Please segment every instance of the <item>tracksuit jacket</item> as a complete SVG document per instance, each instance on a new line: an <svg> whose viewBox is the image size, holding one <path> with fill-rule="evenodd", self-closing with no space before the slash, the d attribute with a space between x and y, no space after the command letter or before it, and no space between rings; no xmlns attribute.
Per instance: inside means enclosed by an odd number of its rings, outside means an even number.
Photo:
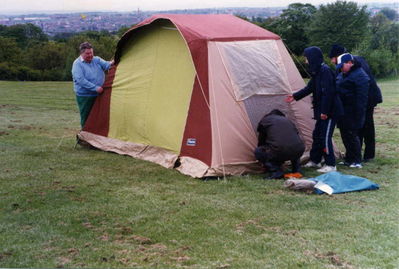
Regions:
<svg viewBox="0 0 399 269"><path fill-rule="evenodd" d="M314 115L316 122L312 137L313 139L312 148L310 152L310 160L316 163L320 163L323 156L327 165L335 167L335 159L332 141L332 135L335 127L336 121L342 114L342 105L335 89L335 74L323 61L323 55L321 51L318 47L310 47L305 49L304 54L308 61L311 78L306 87L299 91L293 94L294 100L299 100L312 93L312 100ZM329 118L326 120L321 120L320 114L326 114Z"/></svg>
<svg viewBox="0 0 399 269"><path fill-rule="evenodd" d="M355 60L353 65L347 74L342 72L337 76L337 89L341 98L344 110L344 115L338 122L338 127L340 128L341 136L343 142L346 150L345 155L345 161L349 164L361 164L361 147L359 135L359 130L364 127L368 101L369 83L370 79L364 70L361 68L360 63Z"/></svg>
<svg viewBox="0 0 399 269"><path fill-rule="evenodd" d="M311 78L306 87L299 91L293 94L294 100L299 100L313 93L312 100L315 121L316 120L320 120L320 114L325 114L330 118L336 119L343 114L341 103L336 93L335 84L335 74L323 61L323 56L321 50L316 47L310 47L305 49L304 56L308 59Z"/></svg>
<svg viewBox="0 0 399 269"><path fill-rule="evenodd" d="M337 81L336 83L338 92L343 105L344 111L344 115L338 124L338 127L354 129L359 129L363 127L365 120L366 109L368 104L368 100L369 84L370 79L369 77L360 65L360 63L355 60L353 65L350 71L346 74L342 72L337 76Z"/></svg>

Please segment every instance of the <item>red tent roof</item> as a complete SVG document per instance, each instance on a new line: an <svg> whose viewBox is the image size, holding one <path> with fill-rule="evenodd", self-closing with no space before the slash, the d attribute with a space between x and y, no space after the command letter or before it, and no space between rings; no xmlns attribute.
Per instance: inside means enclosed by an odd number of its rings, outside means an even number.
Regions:
<svg viewBox="0 0 399 269"><path fill-rule="evenodd" d="M208 15L196 15L174 14L159 14L151 17L138 24L135 28L148 24L158 19L167 19L177 26L177 27L187 39L191 39L189 36L195 39L199 38L209 40L242 40L265 39L280 39L279 36L256 25L232 15L218 15L214 14Z"/></svg>

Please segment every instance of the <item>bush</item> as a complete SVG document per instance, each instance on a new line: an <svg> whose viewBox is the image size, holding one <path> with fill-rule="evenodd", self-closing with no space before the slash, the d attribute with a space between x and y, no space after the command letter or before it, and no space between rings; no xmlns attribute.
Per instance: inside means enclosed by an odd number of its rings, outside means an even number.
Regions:
<svg viewBox="0 0 399 269"><path fill-rule="evenodd" d="M41 76L41 80L44 81L60 81L64 80L64 73L62 69L52 69L50 70L43 70Z"/></svg>
<svg viewBox="0 0 399 269"><path fill-rule="evenodd" d="M42 78L39 70L35 70L25 66L18 66L17 69L17 80L24 81L38 81L42 80Z"/></svg>
<svg viewBox="0 0 399 269"><path fill-rule="evenodd" d="M16 80L17 74L16 76L17 71L16 70L10 63L6 62L1 62L0 65L0 80Z"/></svg>
<svg viewBox="0 0 399 269"><path fill-rule="evenodd" d="M30 81L37 81L41 80L42 76L40 71L29 68L29 67L17 65L12 63L7 62L4 62L0 63L0 80L9 80Z"/></svg>
<svg viewBox="0 0 399 269"><path fill-rule="evenodd" d="M39 44L29 47L25 52L25 65L29 66L30 68L44 71L45 70L50 70L55 69L64 68L66 57L66 47L64 43L58 43L51 41L44 44Z"/></svg>
<svg viewBox="0 0 399 269"><path fill-rule="evenodd" d="M399 53L393 53L390 49L386 47L382 47L374 48L370 46L370 40L364 40L352 53L363 57L367 60L372 72L375 77L380 78L386 77L398 74L399 60Z"/></svg>
<svg viewBox="0 0 399 269"><path fill-rule="evenodd" d="M384 77L385 77L396 74L397 76L399 63L398 59L398 55L392 55L391 51L389 49L382 48L368 52L367 60L372 71L375 76L379 78Z"/></svg>

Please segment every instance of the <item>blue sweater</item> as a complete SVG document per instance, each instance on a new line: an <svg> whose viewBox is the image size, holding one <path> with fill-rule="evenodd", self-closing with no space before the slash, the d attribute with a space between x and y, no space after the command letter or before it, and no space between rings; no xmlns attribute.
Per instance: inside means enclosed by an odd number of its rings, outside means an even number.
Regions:
<svg viewBox="0 0 399 269"><path fill-rule="evenodd" d="M96 96L99 94L95 91L104 84L105 76L104 71L108 70L111 66L110 62L108 62L97 56L95 56L90 63L86 62L80 57L75 60L72 67L72 74L74 85L74 90L77 96Z"/></svg>

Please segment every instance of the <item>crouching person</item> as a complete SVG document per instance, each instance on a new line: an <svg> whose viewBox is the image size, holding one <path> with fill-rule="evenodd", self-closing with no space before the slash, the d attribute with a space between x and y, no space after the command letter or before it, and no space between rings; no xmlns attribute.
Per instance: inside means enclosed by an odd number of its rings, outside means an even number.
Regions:
<svg viewBox="0 0 399 269"><path fill-rule="evenodd" d="M267 179L274 179L283 178L284 174L281 166L286 161L291 161L292 167L292 172L295 173L299 171L300 162L299 161L305 149L304 144L299 135L296 126L280 111L276 109L263 117L259 123L257 129L259 133L258 142L258 146L255 150L255 158L271 173L264 178Z"/></svg>

